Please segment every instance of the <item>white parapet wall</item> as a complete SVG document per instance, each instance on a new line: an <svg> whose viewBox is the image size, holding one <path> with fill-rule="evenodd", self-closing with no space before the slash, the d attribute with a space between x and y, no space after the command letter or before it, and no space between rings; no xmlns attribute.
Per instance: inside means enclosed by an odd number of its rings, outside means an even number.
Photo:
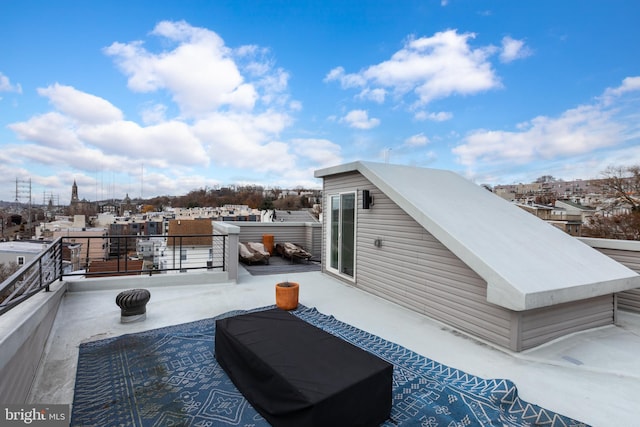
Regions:
<svg viewBox="0 0 640 427"><path fill-rule="evenodd" d="M2 315L0 319L0 402L15 404L25 403L34 379L62 298L66 290L65 282L56 281L50 285L50 291L41 291Z"/></svg>
<svg viewBox="0 0 640 427"><path fill-rule="evenodd" d="M221 249L217 255L214 248L214 263L216 261L215 257L223 257L224 259L225 270L228 276L228 280L237 281L238 275L238 244L240 231L240 227L227 222L215 221L213 223L214 230L214 234L225 235L227 236L227 240L224 246L224 254L221 253Z"/></svg>

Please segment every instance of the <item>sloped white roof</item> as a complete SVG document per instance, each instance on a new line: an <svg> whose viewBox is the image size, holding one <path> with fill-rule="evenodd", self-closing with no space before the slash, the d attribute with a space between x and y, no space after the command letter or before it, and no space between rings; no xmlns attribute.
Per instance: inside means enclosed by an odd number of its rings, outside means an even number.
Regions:
<svg viewBox="0 0 640 427"><path fill-rule="evenodd" d="M450 171L370 162L355 162L316 171L315 176L319 178L341 173L357 171L370 181L486 281L488 302L519 311L579 300L640 287L640 276L635 272L560 230L550 225L457 174Z"/></svg>

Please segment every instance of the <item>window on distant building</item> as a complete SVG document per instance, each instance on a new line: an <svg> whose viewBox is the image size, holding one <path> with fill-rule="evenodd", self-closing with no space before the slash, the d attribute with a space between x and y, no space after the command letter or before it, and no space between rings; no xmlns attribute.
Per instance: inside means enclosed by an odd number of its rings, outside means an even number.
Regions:
<svg viewBox="0 0 640 427"><path fill-rule="evenodd" d="M181 261L186 261L187 259L187 250L185 249L181 249L180 252L180 257Z"/></svg>
<svg viewBox="0 0 640 427"><path fill-rule="evenodd" d="M24 265L25 261L25 257L23 256L18 256L17 259L17 263L19 266Z"/></svg>

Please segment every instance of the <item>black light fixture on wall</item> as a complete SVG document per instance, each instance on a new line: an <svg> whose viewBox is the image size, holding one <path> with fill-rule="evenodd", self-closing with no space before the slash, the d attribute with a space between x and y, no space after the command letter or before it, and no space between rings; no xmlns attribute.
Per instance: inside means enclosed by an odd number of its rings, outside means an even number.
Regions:
<svg viewBox="0 0 640 427"><path fill-rule="evenodd" d="M369 190L362 190L362 208L365 209L370 209L371 206L373 206L373 196L371 195Z"/></svg>

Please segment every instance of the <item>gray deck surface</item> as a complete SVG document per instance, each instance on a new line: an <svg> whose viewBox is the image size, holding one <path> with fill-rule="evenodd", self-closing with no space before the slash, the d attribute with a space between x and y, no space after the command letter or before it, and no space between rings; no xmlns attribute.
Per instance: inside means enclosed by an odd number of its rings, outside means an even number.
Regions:
<svg viewBox="0 0 640 427"><path fill-rule="evenodd" d="M242 263L240 265L246 269L252 276L256 276L277 274L298 273L317 271L321 271L321 266L320 262L312 260L306 261L295 261L293 262L289 259L274 255L270 257L269 264L255 263L251 265Z"/></svg>
<svg viewBox="0 0 640 427"><path fill-rule="evenodd" d="M539 347L519 353L511 352L476 339L424 316L338 280L319 271L265 276L252 276L243 265L239 269L237 281L205 284L195 278L210 276L209 272L175 274L176 282L174 286L160 285L149 288L153 296L147 306L147 318L142 322L120 323L120 308L113 302L121 290L148 286L148 276L125 276L111 281L112 288L99 288L94 285L84 290L79 286L82 282L95 283L95 279L80 279L73 287L67 282L54 282L51 293L41 292L3 315L16 319L47 301L48 296L62 287L66 288L28 399L28 403L72 404L80 343L204 319L234 310L247 310L274 304L274 284L283 279L300 283L300 303L385 339L396 343L438 362L483 378L508 378L516 383L521 398L597 427L638 426L638 396L640 392L640 315L619 310L617 324L569 335ZM0 322L0 330L8 325Z"/></svg>

